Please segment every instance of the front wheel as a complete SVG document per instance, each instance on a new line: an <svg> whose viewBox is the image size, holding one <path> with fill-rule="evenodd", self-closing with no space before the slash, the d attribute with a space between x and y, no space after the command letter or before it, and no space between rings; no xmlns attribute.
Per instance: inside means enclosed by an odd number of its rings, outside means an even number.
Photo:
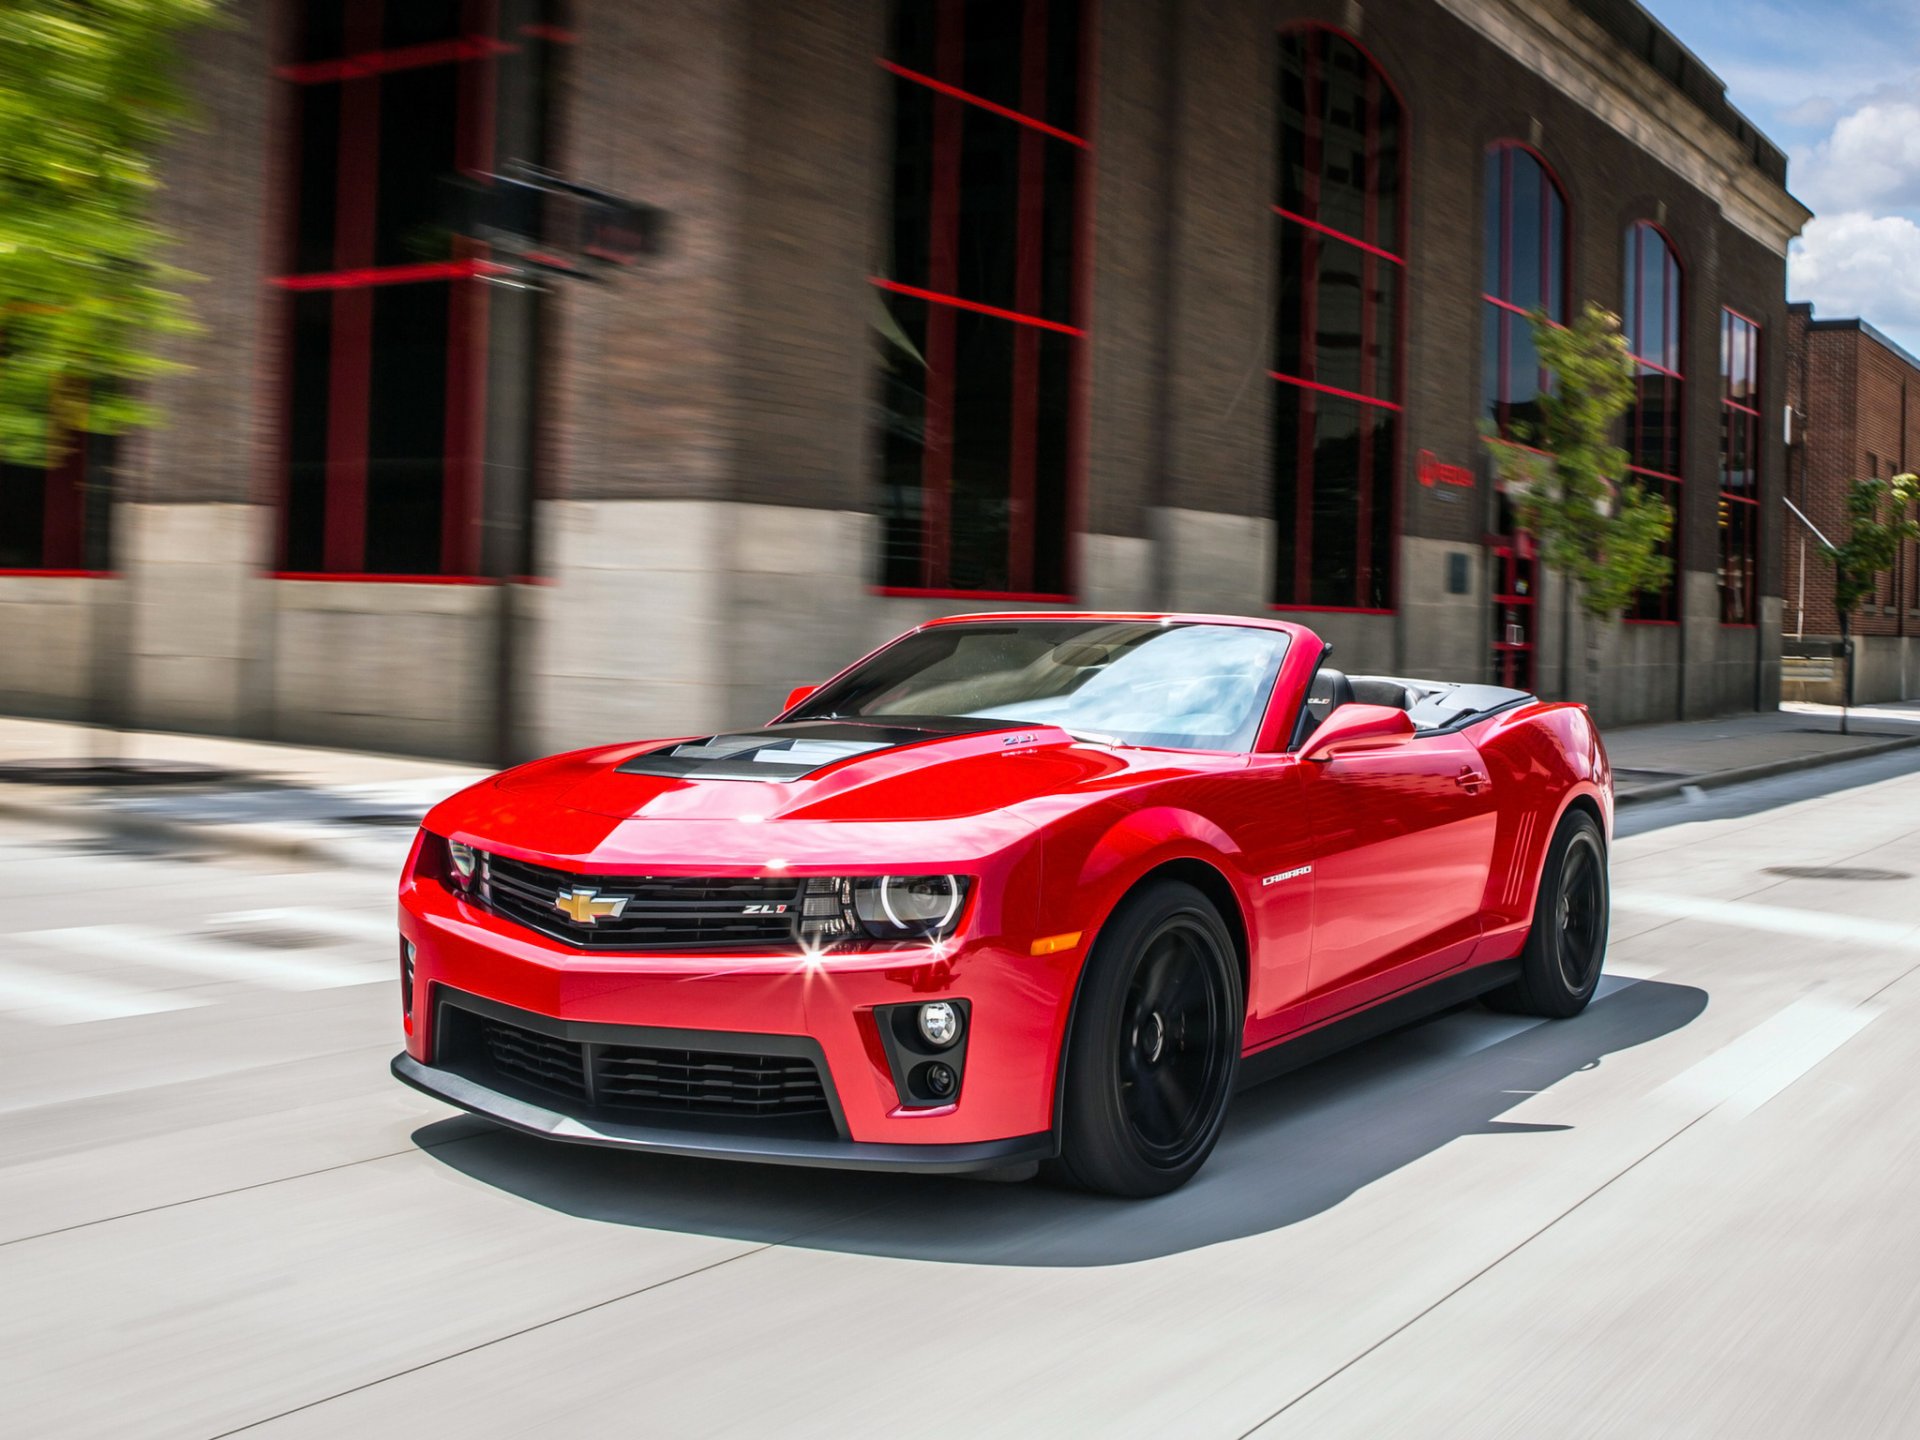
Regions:
<svg viewBox="0 0 1920 1440"><path fill-rule="evenodd" d="M1200 891L1179 881L1161 881L1130 894L1116 909L1096 943L1083 978L1065 1066L1061 1169L1066 1179L1088 1190L1140 1198L1172 1191L1197 1173L1219 1137L1238 1062L1244 1023L1244 1000L1234 945L1219 912Z"/></svg>
<svg viewBox="0 0 1920 1440"><path fill-rule="evenodd" d="M1548 853L1518 979L1486 997L1496 1009L1551 1018L1569 1018L1585 1008L1597 987L1606 948L1610 914L1610 892L1605 844L1598 824L1586 810L1572 810L1561 820Z"/></svg>

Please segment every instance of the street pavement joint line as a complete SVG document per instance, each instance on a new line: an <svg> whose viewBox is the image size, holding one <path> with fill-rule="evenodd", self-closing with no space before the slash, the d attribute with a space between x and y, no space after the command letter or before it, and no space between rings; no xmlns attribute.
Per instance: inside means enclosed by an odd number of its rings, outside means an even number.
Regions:
<svg viewBox="0 0 1920 1440"><path fill-rule="evenodd" d="M321 962L272 951L252 952L226 942L199 942L143 926L110 924L42 930L17 935L18 941L98 959L160 967L224 981L298 991L344 988L387 981L386 967L364 963Z"/></svg>
<svg viewBox="0 0 1920 1440"><path fill-rule="evenodd" d="M1695 920L1729 927L1767 931L1819 940L1849 940L1888 949L1920 949L1920 927L1841 914L1740 901L1688 896L1638 889L1613 892L1614 908L1680 920Z"/></svg>
<svg viewBox="0 0 1920 1440"><path fill-rule="evenodd" d="M1289 1410L1374 1353L1435 1311L1671 1144L1713 1113L1710 1109L1691 1120L1560 1213L1427 1306L1352 1357L1241 1434L1237 1440L1248 1440Z"/></svg>
<svg viewBox="0 0 1920 1440"><path fill-rule="evenodd" d="M84 1023L192 1008L204 1003L200 1000L166 992L142 989L88 975L50 972L40 967L18 962L0 962L0 1014L10 1014L25 1022L60 1025Z"/></svg>
<svg viewBox="0 0 1920 1440"><path fill-rule="evenodd" d="M669 1276L625 1292L475 1343L391 1373L210 1436L208 1440L225 1440L230 1437L436 1366L440 1364L629 1300L791 1243L815 1232L833 1228L885 1207L877 1204L848 1215L836 1216L832 1221L761 1244L677 1275Z"/></svg>
<svg viewBox="0 0 1920 1440"><path fill-rule="evenodd" d="M1804 996L1665 1083L1655 1094L1688 1103L1711 1103L1735 1120L1749 1115L1809 1073L1881 1015L1880 1007L1838 1002L1815 995Z"/></svg>
<svg viewBox="0 0 1920 1440"><path fill-rule="evenodd" d="M387 1152L239 1186L80 1222L46 1231L0 1240L0 1248L61 1235L83 1229L190 1205L416 1153L421 1150L433 1150L486 1137L497 1132L484 1131L435 1142L417 1142L404 1150Z"/></svg>

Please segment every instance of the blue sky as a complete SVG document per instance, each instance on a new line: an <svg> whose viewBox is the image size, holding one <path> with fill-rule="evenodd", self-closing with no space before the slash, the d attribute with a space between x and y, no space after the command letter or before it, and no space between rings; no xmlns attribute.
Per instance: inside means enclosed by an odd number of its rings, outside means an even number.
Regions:
<svg viewBox="0 0 1920 1440"><path fill-rule="evenodd" d="M1789 293L1794 300L1812 300L1821 316L1860 315L1915 353L1920 353L1920 0L1644 0L1656 17L1726 82L1730 100L1789 153L1789 186L1817 215L1790 256Z"/></svg>

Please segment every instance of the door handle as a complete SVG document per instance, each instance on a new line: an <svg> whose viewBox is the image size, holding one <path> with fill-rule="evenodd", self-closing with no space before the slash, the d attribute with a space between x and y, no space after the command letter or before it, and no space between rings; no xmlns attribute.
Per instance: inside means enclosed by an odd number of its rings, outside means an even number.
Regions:
<svg viewBox="0 0 1920 1440"><path fill-rule="evenodd" d="M1455 778L1455 783L1470 795L1477 795L1480 789L1489 783L1489 776L1485 773L1468 766L1462 768Z"/></svg>

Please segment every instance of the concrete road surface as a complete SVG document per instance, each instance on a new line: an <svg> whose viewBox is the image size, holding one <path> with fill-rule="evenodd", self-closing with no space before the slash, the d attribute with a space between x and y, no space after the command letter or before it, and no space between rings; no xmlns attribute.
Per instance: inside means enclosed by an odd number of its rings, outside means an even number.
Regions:
<svg viewBox="0 0 1920 1440"><path fill-rule="evenodd" d="M1916 1436L1920 1424L1920 759L1900 754L1627 813L1614 857L1616 905L1608 981L1584 1017L1548 1025L1466 1008L1240 1097L1213 1162L1189 1189L1150 1203L1118 1203L1027 1185L760 1169L552 1147L463 1118L390 1080L399 999L386 880L130 853L42 828L0 829L0 1436L35 1436L983 1435L1212 1436Z"/></svg>

